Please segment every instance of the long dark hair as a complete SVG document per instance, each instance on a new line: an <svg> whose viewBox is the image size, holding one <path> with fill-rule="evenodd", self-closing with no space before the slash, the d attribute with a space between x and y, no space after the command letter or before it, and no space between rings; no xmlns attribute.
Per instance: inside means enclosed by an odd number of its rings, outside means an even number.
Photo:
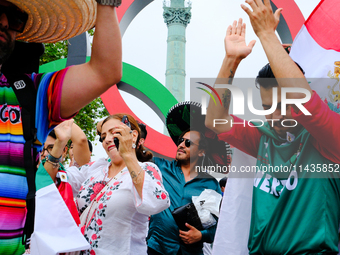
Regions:
<svg viewBox="0 0 340 255"><path fill-rule="evenodd" d="M136 154L138 161L143 162L150 161L153 156L152 152L148 151L146 151L145 147L142 145L138 146L141 135L141 131L137 122L131 115L127 114L120 113L118 114L111 115L104 120L102 124L102 126L108 121L111 119L117 119L121 121L124 115L126 115L131 125L131 130L135 130L138 132L138 136L136 142ZM145 153L142 152L145 151Z"/></svg>

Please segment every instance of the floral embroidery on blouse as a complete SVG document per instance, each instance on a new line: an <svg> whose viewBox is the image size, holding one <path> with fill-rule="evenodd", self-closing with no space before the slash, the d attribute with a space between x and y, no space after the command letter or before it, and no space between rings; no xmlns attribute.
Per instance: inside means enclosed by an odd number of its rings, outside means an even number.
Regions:
<svg viewBox="0 0 340 255"><path fill-rule="evenodd" d="M101 181L95 182L87 186L87 190L85 192L85 187L88 183L94 179L92 176L91 178L84 182L77 196L77 199L81 198L85 200L85 205L81 208L78 207L79 214L80 216L82 213L93 200L106 184L106 182ZM76 203L77 205L78 206L78 203Z"/></svg>
<svg viewBox="0 0 340 255"><path fill-rule="evenodd" d="M153 193L157 199L161 199L164 200L168 198L168 194L166 192L165 193L163 189L159 189L156 187L155 191Z"/></svg>
<svg viewBox="0 0 340 255"><path fill-rule="evenodd" d="M146 172L144 182L149 184L143 188L143 199L140 198L136 192L127 167L117 179L112 179L108 186L105 187L109 179L107 177L107 170L110 164L104 163L97 167L97 172L93 171L83 183L77 196L77 207L80 214L89 206L91 206L91 202L95 199L92 210L92 215L82 215L89 218L86 221L86 226L81 226L81 231L91 246L90 250L85 251L81 254L92 255L97 253L104 254L101 248L105 246L108 253L114 249L114 254L122 254L121 251L131 251L137 247L146 247L145 240L139 236L127 236L121 235L119 229L127 228L126 222L131 222L132 216L138 226L147 234L146 224L148 215L157 213L169 207L170 203L169 197L163 186L162 181L161 174L156 165L152 163L141 163L140 166ZM116 198L119 204L127 205L127 213L121 216L123 222L115 222L112 218L113 213L117 213ZM132 243L129 238L136 238ZM104 186L106 191L101 193ZM130 199L124 199L125 197Z"/></svg>
<svg viewBox="0 0 340 255"><path fill-rule="evenodd" d="M114 190L118 190L123 181L116 181L108 188L106 192L99 194L96 200L97 200L99 204L94 212L94 213L89 221L89 223L86 227L87 231L91 230L90 231L90 236L86 233L85 232L85 226L84 229L84 233L83 231L84 236L86 239L90 244L92 248L98 248L98 243L101 237L100 233L103 229L102 222L101 218L105 218L106 217L106 213L107 205L102 202L110 200ZM88 188L93 187L94 190L96 186L96 185L100 183L97 182L92 185L87 186L90 187ZM88 195L84 196L80 197L82 198L87 199ZM98 191L100 192L105 187L103 187ZM89 192L90 194L90 190L88 190ZM91 201L93 200L91 197Z"/></svg>
<svg viewBox="0 0 340 255"><path fill-rule="evenodd" d="M147 173L148 173L154 181L154 179L161 180L161 178L157 170L153 167L147 164L146 163L143 167L143 168L146 172Z"/></svg>

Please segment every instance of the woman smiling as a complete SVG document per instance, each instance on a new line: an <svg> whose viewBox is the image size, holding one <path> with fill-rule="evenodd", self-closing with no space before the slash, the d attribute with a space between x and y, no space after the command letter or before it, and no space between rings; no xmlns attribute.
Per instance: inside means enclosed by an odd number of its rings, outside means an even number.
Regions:
<svg viewBox="0 0 340 255"><path fill-rule="evenodd" d="M143 153L143 147L138 145L140 134L140 130L137 122L132 116L128 115L126 124L122 123L123 114L115 114L103 120L101 136L102 144L110 160L100 159L90 166L86 165L80 168L72 167L67 169L68 181L72 186L81 220L81 231L91 246L91 250L84 251L83 254L147 254L147 249L145 240L149 215L157 214L170 206L169 196L163 186L161 174L157 166L150 162L145 162L152 157L151 152ZM72 121L66 121L55 128L57 139L50 156L60 156L63 148L69 139ZM54 180L56 172L52 164L45 163L44 167ZM129 121L131 128L127 125Z"/></svg>

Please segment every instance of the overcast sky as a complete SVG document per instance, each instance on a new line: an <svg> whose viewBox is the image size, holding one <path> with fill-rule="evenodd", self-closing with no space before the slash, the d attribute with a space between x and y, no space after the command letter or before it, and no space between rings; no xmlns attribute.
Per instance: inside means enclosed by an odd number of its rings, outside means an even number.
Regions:
<svg viewBox="0 0 340 255"><path fill-rule="evenodd" d="M256 39L257 41L252 53L240 65L235 75L236 78L254 78L257 74L259 69L267 63L267 60L260 43L253 31L246 13L242 10L240 6L245 1L235 0L192 0L192 14L191 21L186 30L186 100L189 100L189 92L190 78L214 78L217 74L224 56L224 40L226 29L234 21L241 17L247 25L246 42ZM143 70L151 75L163 84L165 84L167 27L163 19L163 0L155 0L140 12L131 23L124 34L123 41L123 61L133 65ZM142 102L126 93L122 93L129 106L136 115L149 125L158 131L163 133L163 124L158 117ZM320 0L295 0L305 18L306 19ZM91 159L96 160L101 157L107 157L100 144L93 149L95 156Z"/></svg>

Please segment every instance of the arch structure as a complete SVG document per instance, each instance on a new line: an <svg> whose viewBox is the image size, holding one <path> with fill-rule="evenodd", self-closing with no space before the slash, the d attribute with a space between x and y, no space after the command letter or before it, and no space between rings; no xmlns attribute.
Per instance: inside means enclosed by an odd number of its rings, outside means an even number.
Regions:
<svg viewBox="0 0 340 255"><path fill-rule="evenodd" d="M120 82L101 95L102 100L109 113L112 114L124 112L130 114L139 121L142 121L132 111L121 96L120 91L124 91L138 98L147 104L160 118L165 124L165 118L168 111L177 101L164 85L159 82L153 77L137 67L127 63L123 63L123 76ZM283 12L277 31L282 42L288 44L292 42L303 24L305 20L299 8L293 0L271 0L272 7L274 11L279 7L289 11ZM83 34L70 39L70 44L68 58L54 61L44 65L40 66L39 72L50 72L60 70L70 65L79 64L89 61L89 57L87 57L88 47L87 37ZM157 155L169 158L174 158L176 151L176 147L171 138L153 129L146 124L148 132L148 138L146 139L145 146ZM149 4L154 0L124 0L119 8L116 9L120 27L122 37L134 18Z"/></svg>

